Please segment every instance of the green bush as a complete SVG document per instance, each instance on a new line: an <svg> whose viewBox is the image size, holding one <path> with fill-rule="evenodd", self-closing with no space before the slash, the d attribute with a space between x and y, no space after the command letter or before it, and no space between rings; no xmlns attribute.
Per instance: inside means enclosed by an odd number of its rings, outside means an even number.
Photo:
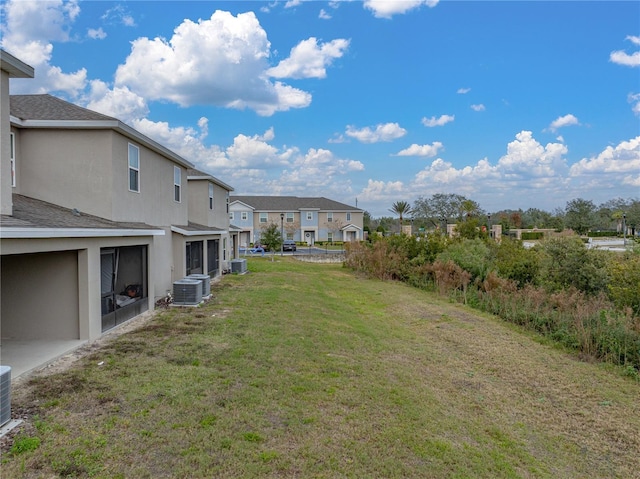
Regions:
<svg viewBox="0 0 640 479"><path fill-rule="evenodd" d="M541 254L541 282L552 292L573 287L583 292L590 294L606 291L608 282L608 276L606 268L606 260L611 255L607 252L587 249L581 239L575 237L553 238L542 242L538 247Z"/></svg>
<svg viewBox="0 0 640 479"><path fill-rule="evenodd" d="M465 239L453 243L437 256L437 260L444 263L451 261L472 275L472 279L484 280L489 270L489 248L484 240L477 238L475 239Z"/></svg>
<svg viewBox="0 0 640 479"><path fill-rule="evenodd" d="M521 239L524 240L539 240L544 238L544 232L524 232L522 233L521 234Z"/></svg>

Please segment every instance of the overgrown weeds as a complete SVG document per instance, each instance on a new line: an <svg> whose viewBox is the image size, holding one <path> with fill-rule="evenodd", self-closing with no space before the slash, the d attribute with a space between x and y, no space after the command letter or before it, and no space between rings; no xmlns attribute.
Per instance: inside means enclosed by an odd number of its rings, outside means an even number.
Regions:
<svg viewBox="0 0 640 479"><path fill-rule="evenodd" d="M505 239L500 245L479 238L471 239L445 240L437 234L419 238L407 236L375 239L372 244L358 243L347 250L345 266L382 280L396 279L438 293L490 313L539 333L588 357L640 371L640 253L618 254L587 250L582 242L573 238L556 238L542 243L538 249L526 250L520 242Z"/></svg>

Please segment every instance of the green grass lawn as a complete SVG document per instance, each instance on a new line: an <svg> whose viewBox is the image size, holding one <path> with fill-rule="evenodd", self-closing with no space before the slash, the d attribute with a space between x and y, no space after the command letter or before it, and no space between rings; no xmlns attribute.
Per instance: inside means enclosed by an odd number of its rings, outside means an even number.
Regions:
<svg viewBox="0 0 640 479"><path fill-rule="evenodd" d="M116 338L59 375L38 375L14 391L14 408L33 411L33 416L2 456L1 477L206 478L290 477L303 478L640 478L640 385L609 366L585 363L498 320L405 285L361 279L339 265L299 263L292 258L248 258L248 275L229 275L212 285L213 299L200 308L171 308L161 312L139 329Z"/></svg>

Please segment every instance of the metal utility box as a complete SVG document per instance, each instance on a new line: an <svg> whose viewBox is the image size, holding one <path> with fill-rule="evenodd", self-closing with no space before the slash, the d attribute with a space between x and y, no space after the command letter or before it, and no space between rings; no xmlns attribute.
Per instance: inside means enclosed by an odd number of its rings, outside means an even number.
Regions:
<svg viewBox="0 0 640 479"><path fill-rule="evenodd" d="M246 259L233 259L235 260L231 260L231 272L234 273L242 274L246 272L247 270L247 266Z"/></svg>
<svg viewBox="0 0 640 479"><path fill-rule="evenodd" d="M203 300L202 289L202 281L197 279L189 278L184 278L173 283L173 304L178 305L197 305Z"/></svg>
<svg viewBox="0 0 640 479"><path fill-rule="evenodd" d="M11 367L7 366L0 366L0 427L11 421Z"/></svg>
<svg viewBox="0 0 640 479"><path fill-rule="evenodd" d="M205 274L192 274L185 277L188 279L194 279L202 281L202 294L203 298L207 298L211 294L210 281L211 279L209 275Z"/></svg>

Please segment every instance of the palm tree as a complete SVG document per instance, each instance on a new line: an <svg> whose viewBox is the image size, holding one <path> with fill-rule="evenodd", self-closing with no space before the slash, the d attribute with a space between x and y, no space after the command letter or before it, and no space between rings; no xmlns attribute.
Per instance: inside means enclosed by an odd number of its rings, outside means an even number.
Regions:
<svg viewBox="0 0 640 479"><path fill-rule="evenodd" d="M392 208L388 211L399 215L400 232L402 232L402 226L403 216L411 213L411 206L409 202L403 201L398 201L393 203Z"/></svg>

